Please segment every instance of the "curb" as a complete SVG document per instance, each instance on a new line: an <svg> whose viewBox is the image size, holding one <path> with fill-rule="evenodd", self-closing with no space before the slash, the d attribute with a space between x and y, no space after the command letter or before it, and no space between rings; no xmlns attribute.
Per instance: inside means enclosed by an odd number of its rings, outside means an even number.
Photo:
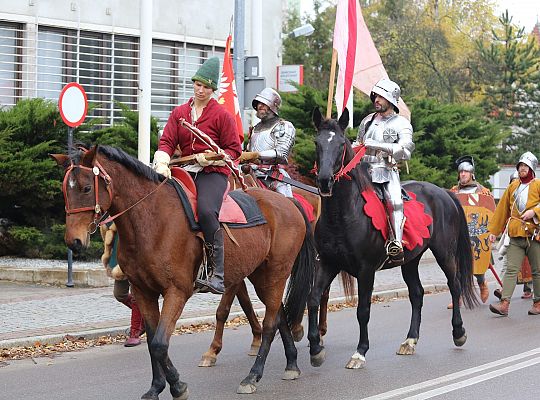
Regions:
<svg viewBox="0 0 540 400"><path fill-rule="evenodd" d="M67 334L77 338L82 337L86 339L95 339L101 336L115 336L121 334L125 334L130 326L121 326L117 327L103 328L77 332L68 332L61 334L46 335L14 339L0 340L0 349L18 347L27 347L34 346L36 342L42 344L55 344L61 342ZM181 318L177 321L176 328L187 327L202 324L211 324L215 323L215 314L205 316L185 318ZM381 300L396 300L402 298L408 297L408 290L405 288L396 289L373 292L372 296ZM427 294L440 292L449 290L446 284L436 284L434 285L425 285L424 290ZM346 303L346 297L335 297L328 300L328 305L334 305ZM228 320L245 315L242 311L230 312ZM258 317L263 317L265 309L264 307L255 308L255 312Z"/></svg>
<svg viewBox="0 0 540 400"><path fill-rule="evenodd" d="M63 269L57 268L39 268L35 269L0 266L0 280L23 283L44 284L48 284L58 286L62 286L66 284L67 280L67 268ZM102 267L101 269L85 269L81 270L73 269L73 284L79 287L106 287L113 284L113 279L108 277Z"/></svg>

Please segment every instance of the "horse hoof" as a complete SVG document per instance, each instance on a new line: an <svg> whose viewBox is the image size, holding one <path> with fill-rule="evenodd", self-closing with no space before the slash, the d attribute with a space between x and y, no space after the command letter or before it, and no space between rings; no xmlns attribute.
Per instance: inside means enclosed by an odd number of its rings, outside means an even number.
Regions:
<svg viewBox="0 0 540 400"><path fill-rule="evenodd" d="M248 355L251 356L257 356L259 351L260 346L256 345L251 345L251 347L249 351L248 350Z"/></svg>
<svg viewBox="0 0 540 400"><path fill-rule="evenodd" d="M186 389L181 395L177 397L173 397L173 400L187 400L189 396L189 391L186 387Z"/></svg>
<svg viewBox="0 0 540 400"><path fill-rule="evenodd" d="M317 354L311 356L310 360L313 367L319 367L324 363L325 359L325 350L323 349L322 351Z"/></svg>
<svg viewBox="0 0 540 400"><path fill-rule="evenodd" d="M284 373L283 377L282 375L282 380L294 380L298 379L300 375L300 371L298 370L286 370Z"/></svg>
<svg viewBox="0 0 540 400"><path fill-rule="evenodd" d="M292 331L293 340L296 342L300 342L302 339L304 335L304 329L302 325L300 325L298 329Z"/></svg>
<svg viewBox="0 0 540 400"><path fill-rule="evenodd" d="M454 342L455 346L460 347L464 345L467 339L467 335L465 333L462 337L455 339L457 338L454 338Z"/></svg>
<svg viewBox="0 0 540 400"><path fill-rule="evenodd" d="M237 394L252 394L256 392L256 387L254 384L248 383L250 384L240 384L237 390Z"/></svg>
<svg viewBox="0 0 540 400"><path fill-rule="evenodd" d="M198 366L201 367L211 367L215 366L217 358L215 357L207 357L203 356Z"/></svg>
<svg viewBox="0 0 540 400"><path fill-rule="evenodd" d="M357 351L351 358L345 367L345 368L350 369L360 369L364 367L366 363L365 357L360 354Z"/></svg>
<svg viewBox="0 0 540 400"><path fill-rule="evenodd" d="M416 349L417 339L408 339L402 343L396 354L401 355L412 355L414 354Z"/></svg>

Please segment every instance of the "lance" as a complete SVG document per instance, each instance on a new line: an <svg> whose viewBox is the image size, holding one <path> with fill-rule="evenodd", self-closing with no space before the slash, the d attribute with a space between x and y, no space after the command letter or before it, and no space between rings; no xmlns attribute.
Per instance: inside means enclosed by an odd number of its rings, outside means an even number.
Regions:
<svg viewBox="0 0 540 400"><path fill-rule="evenodd" d="M243 192L247 190L247 186L241 173L237 165L234 164L229 155L214 142L212 138L205 133L188 122L182 117L179 121L181 125L188 129L190 131L204 144L217 154L222 155L225 162L227 166L237 178L241 184Z"/></svg>

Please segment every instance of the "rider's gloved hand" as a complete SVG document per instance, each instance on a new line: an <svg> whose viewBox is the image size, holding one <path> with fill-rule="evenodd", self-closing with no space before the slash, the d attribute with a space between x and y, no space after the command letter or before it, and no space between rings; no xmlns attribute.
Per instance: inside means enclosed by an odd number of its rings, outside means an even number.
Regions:
<svg viewBox="0 0 540 400"><path fill-rule="evenodd" d="M155 171L164 176L171 179L171 172L169 168L170 156L164 151L159 150L155 152L152 167Z"/></svg>
<svg viewBox="0 0 540 400"><path fill-rule="evenodd" d="M239 161L240 163L244 163L257 160L260 156L259 152L242 152L241 156L239 157Z"/></svg>
<svg viewBox="0 0 540 400"><path fill-rule="evenodd" d="M206 156L215 156L215 153L209 152L205 152L207 153L199 153L195 154L195 158L198 164L202 166L202 167L213 166L225 166L226 164L224 160L222 159L215 160L207 159Z"/></svg>

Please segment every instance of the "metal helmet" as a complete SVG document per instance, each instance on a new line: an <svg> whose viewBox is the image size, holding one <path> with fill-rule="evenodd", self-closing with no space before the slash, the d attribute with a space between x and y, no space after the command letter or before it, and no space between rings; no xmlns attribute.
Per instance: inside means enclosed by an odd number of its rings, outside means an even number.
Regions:
<svg viewBox="0 0 540 400"><path fill-rule="evenodd" d="M466 155L461 157L460 157L454 162L457 166L458 173L462 171L466 171L470 172L474 174L475 170L475 166L473 157L470 155Z"/></svg>
<svg viewBox="0 0 540 400"><path fill-rule="evenodd" d="M273 113L277 115L282 102L281 97L278 92L271 88L267 87L268 88L263 89L260 93L256 95L252 102L253 109L257 110L257 103L262 103L268 106Z"/></svg>
<svg viewBox="0 0 540 400"><path fill-rule="evenodd" d="M396 113L399 113L398 104L401 93L401 89L396 83L386 78L383 78L376 83L371 92L370 97L371 101L374 102L377 94L389 101L393 106Z"/></svg>
<svg viewBox="0 0 540 400"><path fill-rule="evenodd" d="M534 174L538 164L538 160L536 156L532 153L528 151L528 152L523 153L520 157L516 165L516 170L517 170L520 163L523 163L527 165L532 171Z"/></svg>

